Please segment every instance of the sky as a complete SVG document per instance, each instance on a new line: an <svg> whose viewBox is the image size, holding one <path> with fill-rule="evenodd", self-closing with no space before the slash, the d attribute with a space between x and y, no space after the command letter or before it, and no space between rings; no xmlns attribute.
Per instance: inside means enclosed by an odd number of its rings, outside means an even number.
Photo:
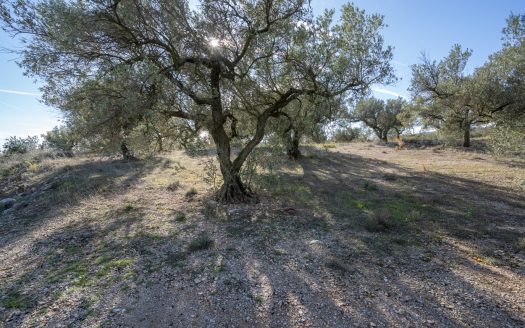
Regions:
<svg viewBox="0 0 525 328"><path fill-rule="evenodd" d="M410 81L410 65L419 63L423 52L433 59L440 59L447 55L453 44L457 43L474 51L466 70L471 71L485 62L489 55L499 50L502 44L501 37L506 18L512 13L518 14L525 13L525 4L523 0L501 0L497 1L459 0L356 0L352 2L368 13L378 13L384 15L387 26L382 32L386 45L394 46L394 57L392 64L400 80L394 85L375 85L373 95L383 99L409 96L408 88ZM39 91L40 84L31 78L24 76L23 71L15 62L15 55L5 52L0 52L0 145L9 136L18 136L39 135L60 124L61 115L57 110L46 106L40 102ZM312 0L312 6L316 14L326 9L338 9L348 1L334 0ZM0 47L11 49L20 46L4 32L0 30Z"/></svg>

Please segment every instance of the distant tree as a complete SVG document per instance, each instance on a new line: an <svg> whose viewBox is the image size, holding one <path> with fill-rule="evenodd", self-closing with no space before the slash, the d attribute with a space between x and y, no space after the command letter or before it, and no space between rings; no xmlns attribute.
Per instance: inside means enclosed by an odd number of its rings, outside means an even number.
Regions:
<svg viewBox="0 0 525 328"><path fill-rule="evenodd" d="M297 159L302 155L299 147L302 137L307 137L317 139L321 139L322 127L342 113L342 106L340 106L340 99L336 97L331 99L315 97L301 97L291 103L280 111L280 115L286 118L281 122L283 139L286 146L287 155L292 159Z"/></svg>
<svg viewBox="0 0 525 328"><path fill-rule="evenodd" d="M461 46L456 44L452 48L448 56L437 62L424 57L422 64L412 65L412 77L410 89L415 100L414 109L419 110L418 114L425 125L453 133L458 132L463 133L463 147L469 147L471 143L470 133L473 127L492 122L495 114L507 109L513 102L504 95L504 91L498 81L493 69L488 66L478 68L472 76L464 73L465 67L472 53L470 49L462 50Z"/></svg>
<svg viewBox="0 0 525 328"><path fill-rule="evenodd" d="M43 147L53 150L64 152L71 153L79 141L79 136L75 135L74 131L67 125L64 125L59 127L55 127L51 130L42 135L43 140L44 138Z"/></svg>
<svg viewBox="0 0 525 328"><path fill-rule="evenodd" d="M3 153L6 155L21 154L27 153L31 151L37 150L39 147L39 138L36 136L29 136L25 138L18 137L12 136L6 140L2 146Z"/></svg>
<svg viewBox="0 0 525 328"><path fill-rule="evenodd" d="M391 99L385 101L371 97L358 102L355 109L351 115L353 120L361 122L374 131L374 132L379 139L383 141L388 141L388 135L391 130L395 131L398 138L405 128L398 116L403 112L406 102L403 98Z"/></svg>
<svg viewBox="0 0 525 328"><path fill-rule="evenodd" d="M342 128L337 128L333 133L331 137L331 140L335 142L350 142L358 140L366 140L366 135L362 129L357 127L348 127L344 128L340 127Z"/></svg>
<svg viewBox="0 0 525 328"><path fill-rule="evenodd" d="M187 1L180 0L126 1L43 1L14 0L1 2L0 13L5 30L15 35L24 35L21 65L31 74L43 78L47 97L59 96L80 85L95 83L123 65L132 71L147 72L144 82L150 85L158 84L162 87L164 115L190 121L192 126L204 126L215 142L223 181L218 200L225 202L251 201L254 195L241 181L240 170L250 153L263 140L267 123L291 102L303 95L329 97L361 93L374 83L384 83L392 80L391 47L384 47L379 31L384 25L382 16L366 14L352 5L344 5L339 23L333 21L333 11L316 18L312 15L308 2L299 0L219 1L203 0L195 11L190 9ZM85 101L86 107L96 112L109 108L127 111L128 107L104 105L104 101ZM246 131L239 153L232 159L231 143L238 140L238 121ZM127 127L135 124L125 119L111 129L125 140ZM193 102L193 107L168 106L182 99L182 103Z"/></svg>

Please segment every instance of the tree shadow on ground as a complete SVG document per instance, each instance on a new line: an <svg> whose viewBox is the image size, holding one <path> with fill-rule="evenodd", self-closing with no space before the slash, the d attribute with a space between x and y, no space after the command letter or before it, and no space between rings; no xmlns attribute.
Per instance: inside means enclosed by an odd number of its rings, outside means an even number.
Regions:
<svg viewBox="0 0 525 328"><path fill-rule="evenodd" d="M353 155L309 150L310 156L296 163L299 174L283 173L276 177L268 177L269 186L258 205L184 208L185 217L157 213L146 194L141 204L126 204L97 211L98 220L77 221L36 238L27 249L34 254L21 264L23 270L3 288L13 300L25 305L25 311L6 325L14 326L18 323L37 324L23 320L39 311L48 311L48 325L64 323L70 326L91 325L149 327L182 326L325 326L337 327L388 326L519 327L525 324L523 290L524 265L510 240L523 236L525 197L506 188L496 187L476 181L433 173L412 171L397 165ZM194 243L201 232L206 232L214 243ZM53 309L55 304L66 304L60 309Z"/></svg>
<svg viewBox="0 0 525 328"><path fill-rule="evenodd" d="M154 160L129 162L117 160L88 161L80 164L72 165L66 165L60 169L44 175L37 181L25 187L29 190L34 190L23 197L19 197L12 213L8 215L3 215L0 230L0 249L7 247L17 239L29 234L34 230L49 223L49 221L67 214L74 210L76 206L95 195L103 195L109 198L130 188L136 184L139 179L161 164L159 158Z"/></svg>

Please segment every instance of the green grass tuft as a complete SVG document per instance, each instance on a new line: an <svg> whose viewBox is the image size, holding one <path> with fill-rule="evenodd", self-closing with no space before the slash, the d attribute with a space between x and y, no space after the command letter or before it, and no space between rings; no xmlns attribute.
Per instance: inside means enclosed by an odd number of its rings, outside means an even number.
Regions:
<svg viewBox="0 0 525 328"><path fill-rule="evenodd" d="M192 252L195 251L207 249L213 246L214 242L206 232L201 232L196 238L191 241L188 247L188 250Z"/></svg>

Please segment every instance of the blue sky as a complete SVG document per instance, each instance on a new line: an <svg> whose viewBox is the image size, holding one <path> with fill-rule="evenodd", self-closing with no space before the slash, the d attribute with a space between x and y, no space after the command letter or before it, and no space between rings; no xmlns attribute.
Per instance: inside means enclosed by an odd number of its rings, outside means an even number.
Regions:
<svg viewBox="0 0 525 328"><path fill-rule="evenodd" d="M439 59L446 55L453 44L458 43L474 51L467 69L471 70L485 62L490 54L501 48L501 31L505 24L505 19L511 13L525 13L525 3L521 0L478 1L470 0L354 0L356 5L370 13L379 13L385 16L385 21L389 25L383 32L385 43L394 46L394 58L393 65L400 80L396 85L386 86L375 86L374 96L388 98L398 95L408 96L407 90L410 80L410 65L419 62L422 51L432 58ZM39 103L39 84L23 75L23 71L16 65L14 55L0 51L0 144L7 137L13 135L19 136L38 135L43 133L59 123L60 113ZM332 0L312 0L314 11L319 12L327 8L339 8L348 1ZM17 47L17 43L0 30L0 46L7 48Z"/></svg>

